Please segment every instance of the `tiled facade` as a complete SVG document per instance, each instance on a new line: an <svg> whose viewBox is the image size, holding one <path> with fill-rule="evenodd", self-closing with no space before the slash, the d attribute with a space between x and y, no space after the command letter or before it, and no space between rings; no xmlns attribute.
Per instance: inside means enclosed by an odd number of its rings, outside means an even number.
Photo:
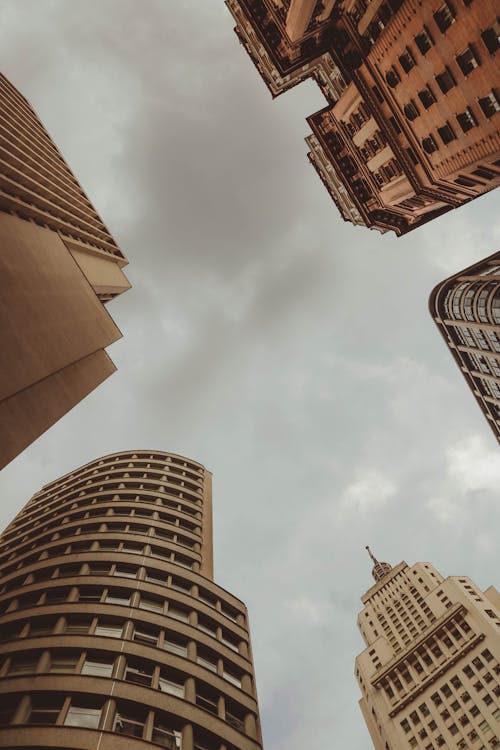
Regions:
<svg viewBox="0 0 500 750"><path fill-rule="evenodd" d="M29 103L4 76L0 75L0 305L0 325L2 340L3 365L0 374L0 420L3 430L0 452L0 467L6 464L114 371L114 366L104 349L122 335L103 304L130 287L122 269L127 261L75 178Z"/></svg>
<svg viewBox="0 0 500 750"><path fill-rule="evenodd" d="M476 399L496 437L500 442L500 251L462 271L436 285L430 297L430 308L431 314L465 379Z"/></svg>
<svg viewBox="0 0 500 750"><path fill-rule="evenodd" d="M500 746L500 596L492 586L483 593L468 577L444 577L429 563L418 563L410 567L404 561L395 567L375 561L374 576L376 582L362 598L364 606L357 623L367 648L356 658L355 672L362 694L360 706L376 750L402 750L408 748L423 750L453 749L489 750Z"/></svg>
<svg viewBox="0 0 500 750"><path fill-rule="evenodd" d="M173 454L147 450L105 456L44 487L28 503L0 537L0 746L22 748L67 748L83 750L138 750L156 746L177 750L258 750L262 748L246 606L242 602L213 582L211 474L198 463Z"/></svg>
<svg viewBox="0 0 500 750"><path fill-rule="evenodd" d="M324 109L308 118L313 134L309 157L345 220L384 232L392 229L398 236L500 185L500 160L498 42L500 26L494 0L449 2L412 0L387 2L358 0L333 3L313 3L316 12L311 12L311 3L296 3L283 0L226 0L236 22L236 32L274 96L309 77L316 79L328 102ZM290 37L290 17L302 10L310 20L302 36Z"/></svg>

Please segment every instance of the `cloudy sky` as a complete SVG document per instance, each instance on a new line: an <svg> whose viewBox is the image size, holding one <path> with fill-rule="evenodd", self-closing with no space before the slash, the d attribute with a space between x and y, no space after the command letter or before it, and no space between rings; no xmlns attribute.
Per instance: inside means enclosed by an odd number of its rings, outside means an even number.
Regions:
<svg viewBox="0 0 500 750"><path fill-rule="evenodd" d="M133 448L152 448L190 455L214 471L216 580L248 603L266 750L365 750L371 745L358 708L352 662L363 646L355 625L360 597L371 583L366 543L385 561L432 561L444 575L469 574L482 588L494 582L500 465L495 440L427 312L427 297L435 282L498 249L500 226L493 193L401 239L344 224L306 157L306 116L325 105L320 91L309 81L274 102L233 32L232 19L220 0L0 0L0 56L3 73L28 97L130 261L127 273L134 288L109 306L124 338L109 349L119 371L13 462L0 475L2 527L43 484L102 454Z"/></svg>

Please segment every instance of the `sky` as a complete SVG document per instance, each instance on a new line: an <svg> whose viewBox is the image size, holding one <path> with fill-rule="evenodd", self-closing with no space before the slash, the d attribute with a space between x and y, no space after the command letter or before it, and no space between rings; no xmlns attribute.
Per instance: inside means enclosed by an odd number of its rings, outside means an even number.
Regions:
<svg viewBox="0 0 500 750"><path fill-rule="evenodd" d="M0 473L0 524L3 528L40 486L99 456L123 450L149 448L179 453L200 461L214 473L215 580L245 601L249 609L265 750L366 750L372 746L357 705L359 693L353 674L355 655L365 647L355 625L361 598L372 582L366 544L389 563L430 561L445 575L469 575L482 589L493 583L498 557L500 464L496 441L427 311L427 298L435 283L499 249L500 222L495 195L491 193L399 239L345 223L307 160L305 117L326 104L318 88L310 80L274 101L233 32L233 20L221 1L183 0L0 0L0 58L2 71L30 101L129 260L126 273L134 287L108 306L124 337L108 349L119 370Z"/></svg>

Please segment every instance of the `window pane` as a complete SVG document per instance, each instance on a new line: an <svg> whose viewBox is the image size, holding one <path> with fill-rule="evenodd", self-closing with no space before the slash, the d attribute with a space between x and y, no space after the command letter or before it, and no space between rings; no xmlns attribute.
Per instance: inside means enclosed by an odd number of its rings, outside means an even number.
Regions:
<svg viewBox="0 0 500 750"><path fill-rule="evenodd" d="M67 726L73 726L91 728L97 728L99 724L101 709L74 706L72 705L69 709L64 724Z"/></svg>
<svg viewBox="0 0 500 750"><path fill-rule="evenodd" d="M81 673L83 674L100 676L107 677L111 677L114 662L107 662L103 660L97 660L87 659L83 665Z"/></svg>

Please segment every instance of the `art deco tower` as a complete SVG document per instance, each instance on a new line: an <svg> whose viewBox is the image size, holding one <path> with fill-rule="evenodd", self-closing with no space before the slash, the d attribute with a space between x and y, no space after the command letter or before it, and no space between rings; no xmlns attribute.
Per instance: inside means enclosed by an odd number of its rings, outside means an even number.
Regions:
<svg viewBox="0 0 500 750"><path fill-rule="evenodd" d="M439 283L431 293L429 303L431 314L465 379L496 437L500 442L500 251L459 272Z"/></svg>
<svg viewBox="0 0 500 750"><path fill-rule="evenodd" d="M115 368L104 348L122 336L103 304L130 287L121 269L127 261L28 102L5 77L0 74L0 341L2 355L0 374L0 422L2 429L0 448L0 469L111 374Z"/></svg>
<svg viewBox="0 0 500 750"><path fill-rule="evenodd" d="M47 485L31 499L2 535L0 551L0 747L93 750L144 750L158 746L176 750L258 750L262 748L246 606L213 582L212 552L211 474L198 463L169 453L138 451L105 456Z"/></svg>
<svg viewBox="0 0 500 750"><path fill-rule="evenodd" d="M374 562L373 575L375 583L362 598L364 608L358 618L358 625L367 647L356 659L356 675L362 694L360 706L376 750L436 749L483 750L500 747L500 596L492 586L483 593L468 577L444 577L429 563L417 563L410 568L404 561L395 567L377 561L370 553Z"/></svg>

